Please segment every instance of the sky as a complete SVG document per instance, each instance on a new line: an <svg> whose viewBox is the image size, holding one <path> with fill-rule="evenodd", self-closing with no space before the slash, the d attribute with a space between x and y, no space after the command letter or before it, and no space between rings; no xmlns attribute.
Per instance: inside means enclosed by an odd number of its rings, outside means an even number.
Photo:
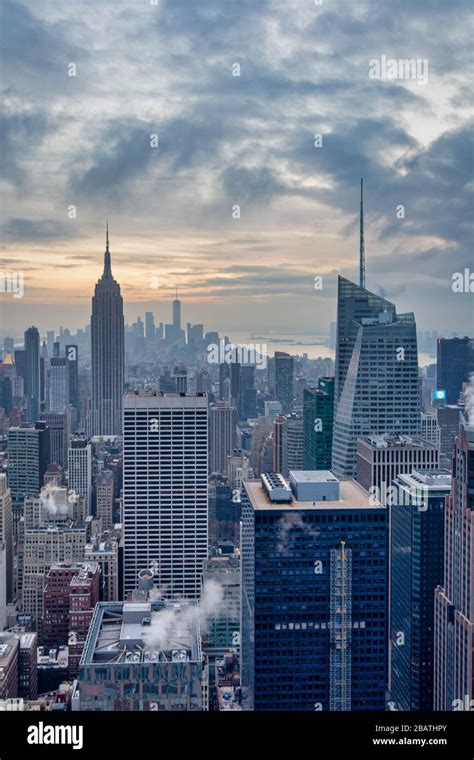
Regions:
<svg viewBox="0 0 474 760"><path fill-rule="evenodd" d="M0 13L1 112L0 123L1 166L0 275L23 274L24 297L0 291L0 332L18 335L32 323L44 329L64 325L74 330L88 322L94 285L101 273L107 217L114 275L121 285L128 322L152 309L157 321L170 322L171 301L178 286L184 321L203 322L208 329L325 334L335 317L337 274L358 281L358 226L360 177L364 177L367 288L395 302L399 311L415 311L419 329L473 334L472 292L453 292L453 274L473 266L473 154L472 135L473 17L470 0L292 0L76 0L72 2L3 0ZM425 61L427 80L369 77L371 61L383 58ZM315 289L315 277L322 277L322 288Z"/></svg>

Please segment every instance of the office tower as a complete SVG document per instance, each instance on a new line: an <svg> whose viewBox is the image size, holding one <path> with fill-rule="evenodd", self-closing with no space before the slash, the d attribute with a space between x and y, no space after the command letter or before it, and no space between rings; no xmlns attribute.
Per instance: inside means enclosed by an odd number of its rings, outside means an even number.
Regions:
<svg viewBox="0 0 474 760"><path fill-rule="evenodd" d="M182 365L175 367L173 377L175 384L175 389L177 393L187 393L187 385L188 381L187 372L186 368Z"/></svg>
<svg viewBox="0 0 474 760"><path fill-rule="evenodd" d="M70 430L68 413L59 414L50 412L42 412L39 420L45 423L49 431L49 439L50 451L49 458L50 462L66 467L67 463L67 452L69 444L69 438Z"/></svg>
<svg viewBox="0 0 474 760"><path fill-rule="evenodd" d="M107 226L106 249L104 256L104 270L102 276L95 286L95 291L92 301L91 332L92 394L92 434L97 435L120 435L122 419L122 399L124 387L124 332L123 301L120 291L120 286L112 276L108 232Z"/></svg>
<svg viewBox="0 0 474 760"><path fill-rule="evenodd" d="M292 356L287 353L278 351L274 353L275 376L275 395L277 400L281 402L283 412L288 413L292 411L292 407L294 394L294 360Z"/></svg>
<svg viewBox="0 0 474 760"><path fill-rule="evenodd" d="M73 427L77 427L78 418L78 414L80 406L79 379L78 345L69 344L65 346L65 354L68 364L69 371L68 375L69 395L69 405L73 408L74 412Z"/></svg>
<svg viewBox="0 0 474 760"><path fill-rule="evenodd" d="M253 471L256 476L272 468L273 454L273 441L272 439L273 425L270 419L259 415L252 429L251 439L250 464Z"/></svg>
<svg viewBox="0 0 474 760"><path fill-rule="evenodd" d="M474 697L474 490L472 486L474 479L474 420L462 416L453 454L453 471L451 492L446 500L445 516L444 581L435 591L435 615L434 630L435 652L434 681L434 710L453 710L472 709Z"/></svg>
<svg viewBox="0 0 474 760"><path fill-rule="evenodd" d="M86 541L86 526L71 520L56 524L46 522L36 527L25 527L22 590L22 612L31 615L38 626L43 614L43 592L47 574L51 566L55 563L61 563L66 560L77 561L83 559Z"/></svg>
<svg viewBox="0 0 474 760"><path fill-rule="evenodd" d="M7 559L5 543L0 538L0 631L5 630L7 623Z"/></svg>
<svg viewBox="0 0 474 760"><path fill-rule="evenodd" d="M203 348L203 342L204 338L203 333L203 324L200 323L195 325L188 323L187 326L187 341L189 348L195 351L201 351Z"/></svg>
<svg viewBox="0 0 474 760"><path fill-rule="evenodd" d="M282 427L281 445L282 459L282 466L281 471L284 477L288 478L291 470L301 470L303 467L303 436L304 432L303 425L303 418L294 413L283 416Z"/></svg>
<svg viewBox="0 0 474 760"><path fill-rule="evenodd" d="M172 393L176 392L177 387L176 378L171 376L170 370L166 369L164 373L159 376L159 391L166 393Z"/></svg>
<svg viewBox="0 0 474 760"><path fill-rule="evenodd" d="M253 471L248 458L242 451L236 449L227 460L227 475L228 481L232 489L241 489L243 479L253 479Z"/></svg>
<svg viewBox="0 0 474 760"><path fill-rule="evenodd" d="M69 364L67 358L57 358L53 357L50 361L49 384L49 402L48 407L50 413L62 414L68 409L69 403Z"/></svg>
<svg viewBox="0 0 474 760"><path fill-rule="evenodd" d="M119 570L119 540L110 533L103 534L97 534L91 538L91 543L86 544L84 557L86 562L97 562L100 567L100 601L117 601L123 597L121 590L122 586L121 577Z"/></svg>
<svg viewBox="0 0 474 760"><path fill-rule="evenodd" d="M282 407L281 402L269 400L264 402L264 411L265 417L269 418L273 423L276 418L282 414Z"/></svg>
<svg viewBox="0 0 474 760"><path fill-rule="evenodd" d="M390 600L390 696L397 710L433 710L434 599L434 591L443 578L444 516L445 497L449 494L451 483L451 473L447 470L414 469L411 473L400 474L393 482L396 495L390 508L391 541Z"/></svg>
<svg viewBox="0 0 474 760"><path fill-rule="evenodd" d="M173 302L173 327L175 331L176 331L178 335L181 330L181 303L178 299L178 292L176 287L176 296Z"/></svg>
<svg viewBox="0 0 474 760"><path fill-rule="evenodd" d="M203 637L206 647L220 648L226 651L231 648L240 648L240 595L241 591L240 558L235 552L231 554L223 554L212 556L205 562L203 570L203 587L212 581L223 590L223 598L222 603L210 617L207 622L206 628L203 632Z"/></svg>
<svg viewBox="0 0 474 760"><path fill-rule="evenodd" d="M112 472L109 470L104 470L97 476L96 489L96 516L101 522L101 530L104 531L111 529L113 525L114 487Z"/></svg>
<svg viewBox="0 0 474 760"><path fill-rule="evenodd" d="M12 411L13 407L13 387L12 380L8 377L2 376L4 377L0 377L0 408L4 409L5 415L9 415Z"/></svg>
<svg viewBox="0 0 474 760"><path fill-rule="evenodd" d="M15 349L14 354L14 363L16 368L16 372L17 376L23 380L23 385L24 393L26 396L27 378L27 354L25 349Z"/></svg>
<svg viewBox="0 0 474 760"><path fill-rule="evenodd" d="M63 467L60 465L54 463L50 464L45 472L43 480L45 486L49 484L55 486L62 487L65 482L65 476Z"/></svg>
<svg viewBox="0 0 474 760"><path fill-rule="evenodd" d="M40 409L43 409L49 402L49 369L50 363L47 352L45 341L44 340L40 350Z"/></svg>
<svg viewBox="0 0 474 760"><path fill-rule="evenodd" d="M84 523L86 519L85 504L85 498L74 494L64 487L49 485L43 487L39 494L26 497L24 501L23 518L24 530L41 526L66 525L72 522Z"/></svg>
<svg viewBox="0 0 474 760"><path fill-rule="evenodd" d="M77 437L72 439L68 451L68 487L70 491L74 491L77 495L85 497L87 514L91 514L92 494L92 453L91 444L84 438Z"/></svg>
<svg viewBox="0 0 474 760"><path fill-rule="evenodd" d="M446 391L446 404L450 405L454 405L458 404L459 398L463 383L469 380L470 373L474 372L474 340L467 337L460 338L457 337L453 338L441 338L437 340L437 388Z"/></svg>
<svg viewBox="0 0 474 760"><path fill-rule="evenodd" d="M19 685L18 673L19 643L18 638L12 633L0 633L0 700L4 700L18 697Z"/></svg>
<svg viewBox="0 0 474 760"><path fill-rule="evenodd" d="M4 357L7 353L13 354L14 350L14 338L9 337L5 337L3 343L3 353Z"/></svg>
<svg viewBox="0 0 474 760"><path fill-rule="evenodd" d="M79 664L87 637L95 606L99 601L100 577L100 566L96 563L90 563L82 562L78 571L70 581L69 606L69 613L68 618L69 624L68 637L69 659L68 669L70 679L77 677L79 673Z"/></svg>
<svg viewBox="0 0 474 760"><path fill-rule="evenodd" d="M229 363L219 363L219 399L225 401L229 401L231 397L230 367Z"/></svg>
<svg viewBox="0 0 474 760"><path fill-rule="evenodd" d="M249 695L249 708L257 710L383 710L385 703L387 641L387 517L385 509L372 503L365 491L354 481L336 479L329 471L302 471L290 473L290 484L279 474L262 474L261 481L244 481L242 500L242 639L241 647L242 685Z"/></svg>
<svg viewBox="0 0 474 760"><path fill-rule="evenodd" d="M434 414L421 412L421 438L435 445L440 449L441 441L441 434L437 419L436 412Z"/></svg>
<svg viewBox="0 0 474 760"><path fill-rule="evenodd" d="M16 634L19 641L19 657L18 661L19 683L19 697L29 700L36 700L38 693L37 647L38 645L38 638L36 633L32 632L23 632L19 634Z"/></svg>
<svg viewBox="0 0 474 760"><path fill-rule="evenodd" d="M332 454L333 420L334 404L334 378L319 378L317 388L304 388L303 395L303 468L310 470L327 470L331 468Z"/></svg>
<svg viewBox="0 0 474 760"><path fill-rule="evenodd" d="M48 572L43 593L43 615L40 626L40 645L53 648L68 644L69 661L68 668L70 678L76 677L79 671L79 662L90 625L94 608L99 600L100 578L100 567L97 562L80 562L54 563Z"/></svg>
<svg viewBox="0 0 474 760"><path fill-rule="evenodd" d="M10 428L8 432L8 481L14 503L22 503L26 496L39 493L43 483L43 476L50 462L50 455L49 430L45 422L37 422L35 427L23 426Z"/></svg>
<svg viewBox="0 0 474 760"><path fill-rule="evenodd" d="M357 439L357 481L368 491L375 486L378 490L378 498L390 487L394 478L401 473L409 473L413 470L437 469L439 465L439 450L437 446L418 437L381 435L370 435Z"/></svg>
<svg viewBox="0 0 474 760"><path fill-rule="evenodd" d="M254 419L257 415L257 393L255 387L255 365L240 365L240 378L239 401L239 420Z"/></svg>
<svg viewBox="0 0 474 760"><path fill-rule="evenodd" d="M124 593L134 590L138 571L156 565L156 582L167 594L195 598L199 596L202 564L207 557L207 511L208 505L207 482L208 454L208 401L205 395L160 394L150 392L128 393L124 399L123 489L124 558Z"/></svg>
<svg viewBox="0 0 474 760"><path fill-rule="evenodd" d="M236 442L236 409L227 402L220 401L209 407L209 473L226 473L227 459L235 448Z"/></svg>
<svg viewBox="0 0 474 760"><path fill-rule="evenodd" d="M337 327L336 322L331 322L330 324L329 339L329 346L331 349L335 349L336 345L336 331Z"/></svg>
<svg viewBox="0 0 474 760"><path fill-rule="evenodd" d="M47 331L46 335L47 349L49 357L53 356L54 345L55 339L55 334L54 330L49 330L51 331Z"/></svg>
<svg viewBox="0 0 474 760"><path fill-rule="evenodd" d="M40 340L38 329L34 326L25 331L24 338L25 362L25 394L27 398L27 421L33 423L39 418L40 408Z"/></svg>
<svg viewBox="0 0 474 760"><path fill-rule="evenodd" d="M147 342L153 342L155 338L155 324L153 312L145 312L145 335Z"/></svg>
<svg viewBox="0 0 474 760"><path fill-rule="evenodd" d="M237 360L230 362L230 398L237 402L240 397L241 366L239 362Z"/></svg>
<svg viewBox="0 0 474 760"><path fill-rule="evenodd" d="M232 489L225 476L221 474L212 474L209 479L208 504L209 526L209 542L229 541L233 542L238 541L239 537L240 505L240 495Z"/></svg>
<svg viewBox="0 0 474 760"><path fill-rule="evenodd" d="M132 324L132 334L133 334L135 338L143 338L145 334L145 330L143 322L140 316L139 315L136 322Z"/></svg>
<svg viewBox="0 0 474 760"><path fill-rule="evenodd" d="M100 603L96 606L81 661L78 681L81 710L148 711L152 710L183 711L199 711L207 708L203 686L204 671L197 604L189 601L174 604L162 601ZM162 620L166 620L164 636L154 634ZM105 635L110 643L104 650L102 641Z"/></svg>
<svg viewBox="0 0 474 760"><path fill-rule="evenodd" d="M81 566L80 563L65 562L53 564L47 572L43 593L43 614L39 626L39 645L51 648L68 644L69 622L70 592L71 579L78 573Z"/></svg>
<svg viewBox="0 0 474 760"><path fill-rule="evenodd" d="M458 434L461 415L463 408L459 405L445 405L437 407L436 412L437 421L440 433L440 456L443 466L450 466L452 461L452 454L456 437Z"/></svg>
<svg viewBox="0 0 474 760"><path fill-rule="evenodd" d="M338 315L335 390L335 415L333 445L333 470L336 475L354 478L356 470L356 442L358 437L379 433L415 435L420 434L420 386L418 368L416 326L413 313L397 314L395 305L340 276L338 282Z"/></svg>
<svg viewBox="0 0 474 760"><path fill-rule="evenodd" d="M2 569L5 573L6 593L6 601L9 603L13 601L14 593L13 572L14 550L14 536L13 525L12 502L11 492L8 486L7 477L5 473L0 473L0 543L4 548L4 564Z"/></svg>
<svg viewBox="0 0 474 760"><path fill-rule="evenodd" d="M283 465L282 464L282 438L283 422L284 416L282 415L277 417L273 425L273 455L272 459L273 463L272 471L274 472L281 473Z"/></svg>

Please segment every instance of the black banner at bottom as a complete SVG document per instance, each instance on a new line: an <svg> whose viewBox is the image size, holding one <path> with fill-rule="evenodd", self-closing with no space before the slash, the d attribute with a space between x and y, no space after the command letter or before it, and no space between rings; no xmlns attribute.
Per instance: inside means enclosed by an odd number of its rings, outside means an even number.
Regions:
<svg viewBox="0 0 474 760"><path fill-rule="evenodd" d="M63 757L108 758L115 754L122 758L125 752L147 754L165 752L169 755L174 745L179 756L184 752L217 753L234 757L252 751L252 745L257 741L260 748L264 745L266 754L280 750L293 744L295 752L308 749L316 756L333 748L336 753L355 751L375 757L441 758L449 755L459 760L472 760L474 756L474 716L473 712L425 713L382 712L378 713L354 712L350 713L230 712L206 713L149 712L145 713L103 712L0 712L0 760L16 760L21 757Z"/></svg>

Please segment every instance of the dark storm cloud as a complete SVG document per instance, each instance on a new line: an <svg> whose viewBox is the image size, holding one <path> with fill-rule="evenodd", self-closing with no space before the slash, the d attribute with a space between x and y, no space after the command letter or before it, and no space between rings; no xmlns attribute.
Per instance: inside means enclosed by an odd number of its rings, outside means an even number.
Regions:
<svg viewBox="0 0 474 760"><path fill-rule="evenodd" d="M34 221L29 219L21 218L10 218L2 227L2 236L6 243L19 242L39 242L49 240L60 240L65 238L74 237L75 231L72 224L62 223L55 219L46 219Z"/></svg>
<svg viewBox="0 0 474 760"><path fill-rule="evenodd" d="M69 86L71 78L67 76L67 63L83 61L88 57L88 53L70 40L71 26L66 23L51 23L45 17L41 3L27 3L11 0L3 0L0 9L0 22L3 30L0 36L0 56L2 63L2 78L3 84L20 92L22 96L31 95L34 99L47 91L50 98ZM79 18L76 23L83 24Z"/></svg>
<svg viewBox="0 0 474 760"><path fill-rule="evenodd" d="M34 154L39 142L44 138L51 124L46 114L37 112L33 113L14 113L9 108L4 106L3 111L0 115L0 176L14 184L21 184L26 175L22 161L26 154Z"/></svg>

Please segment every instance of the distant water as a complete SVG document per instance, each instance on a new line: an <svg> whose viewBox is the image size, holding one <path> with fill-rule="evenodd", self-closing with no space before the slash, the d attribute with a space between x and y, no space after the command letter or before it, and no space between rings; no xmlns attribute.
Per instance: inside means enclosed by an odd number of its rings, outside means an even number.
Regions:
<svg viewBox="0 0 474 760"><path fill-rule="evenodd" d="M302 355L307 352L309 359L326 358L335 359L335 350L330 348L327 343L327 336L302 334L290 335L262 332L234 332L230 331L220 335L227 334L230 340L234 343L246 344L250 343L257 344L267 344L267 354L272 356L275 351L282 351L294 355ZM436 357L427 353L419 352L418 356L420 368L436 362Z"/></svg>

